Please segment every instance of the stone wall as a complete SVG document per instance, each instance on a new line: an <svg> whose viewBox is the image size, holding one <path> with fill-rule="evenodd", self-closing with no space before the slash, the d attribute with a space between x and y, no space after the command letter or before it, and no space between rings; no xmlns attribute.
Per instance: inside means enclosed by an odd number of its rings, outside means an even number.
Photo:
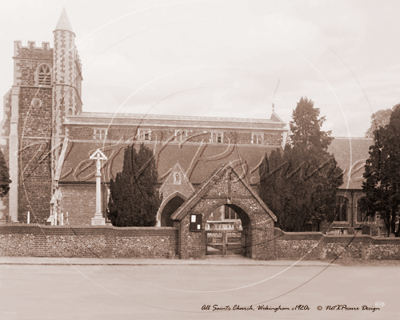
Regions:
<svg viewBox="0 0 400 320"><path fill-rule="evenodd" d="M65 215L68 211L68 221L70 225L75 226L91 226L91 218L93 218L96 211L96 186L94 182L90 184L64 184L60 185L61 193L61 211ZM102 206L103 213L106 208L107 204L104 200L107 200L103 191L102 198L103 201Z"/></svg>
<svg viewBox="0 0 400 320"><path fill-rule="evenodd" d="M298 260L296 259L312 260L325 259L332 260L337 258L342 259L359 259L382 260L400 260L400 238L385 238L371 237L367 235L334 235L330 236L317 232L309 232L287 233L275 227L275 255L276 259Z"/></svg>
<svg viewBox="0 0 400 320"><path fill-rule="evenodd" d="M50 210L51 188L51 146L52 100L52 88L24 88L20 89L19 100L19 108L18 129L19 145L18 168L19 173L18 190L18 221L22 222L26 222L26 215L29 210L31 214L31 222L44 223L49 215Z"/></svg>
<svg viewBox="0 0 400 320"><path fill-rule="evenodd" d="M192 247L178 248L178 228L164 227L160 228L150 227L135 227L119 228L111 226L78 227L62 226L47 226L35 224L28 225L18 224L5 224L0 226L0 256L78 257L109 258L177 258L182 249L186 253L183 258L204 258L201 249L206 246L203 232L189 233L188 242ZM326 236L318 232L286 233L275 227L275 240L266 242L275 244L275 260L315 260L324 259L333 260L337 258L345 259L396 260L400 260L400 238L376 238L364 235L356 236ZM258 251L256 259L272 259L271 253L260 258ZM263 250L273 250L273 246L263 248ZM194 245L200 250L193 250Z"/></svg>
<svg viewBox="0 0 400 320"><path fill-rule="evenodd" d="M70 226L45 226L36 224L28 225L6 224L0 227L0 256L32 256L55 257L131 258L175 258L177 255L177 229L165 227L164 228L136 227L118 228L110 226L103 226L71 228Z"/></svg>

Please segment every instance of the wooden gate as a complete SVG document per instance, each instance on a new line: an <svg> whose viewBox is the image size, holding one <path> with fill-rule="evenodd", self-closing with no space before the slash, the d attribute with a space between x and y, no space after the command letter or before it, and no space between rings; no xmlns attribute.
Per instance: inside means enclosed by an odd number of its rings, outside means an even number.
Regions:
<svg viewBox="0 0 400 320"><path fill-rule="evenodd" d="M207 239L207 248L206 255L218 255L222 256L241 255L245 255L245 243L243 238L242 240L242 231L236 230L214 230L210 231L206 231Z"/></svg>

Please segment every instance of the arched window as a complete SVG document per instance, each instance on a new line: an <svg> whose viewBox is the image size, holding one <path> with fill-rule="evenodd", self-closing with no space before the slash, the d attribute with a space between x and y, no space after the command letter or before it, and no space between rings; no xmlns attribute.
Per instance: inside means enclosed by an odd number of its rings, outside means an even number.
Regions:
<svg viewBox="0 0 400 320"><path fill-rule="evenodd" d="M37 83L38 85L51 86L51 79L50 68L47 64L43 64L41 65L40 65L37 71Z"/></svg>
<svg viewBox="0 0 400 320"><path fill-rule="evenodd" d="M106 139L107 133L107 129L94 129L94 139L97 140L102 140Z"/></svg>
<svg viewBox="0 0 400 320"><path fill-rule="evenodd" d="M263 133L256 132L252 132L252 136L251 143L254 144L263 144L263 135L264 137Z"/></svg>
<svg viewBox="0 0 400 320"><path fill-rule="evenodd" d="M349 201L346 197L342 196L338 196L336 197L335 216L335 221L342 221L347 222L348 220L348 211Z"/></svg>
<svg viewBox="0 0 400 320"><path fill-rule="evenodd" d="M68 110L68 116L74 115L73 114L73 110L74 109L70 108Z"/></svg>
<svg viewBox="0 0 400 320"><path fill-rule="evenodd" d="M211 132L211 137L210 142L213 143L222 143L223 141L223 132L219 131L220 132L216 131L218 132Z"/></svg>

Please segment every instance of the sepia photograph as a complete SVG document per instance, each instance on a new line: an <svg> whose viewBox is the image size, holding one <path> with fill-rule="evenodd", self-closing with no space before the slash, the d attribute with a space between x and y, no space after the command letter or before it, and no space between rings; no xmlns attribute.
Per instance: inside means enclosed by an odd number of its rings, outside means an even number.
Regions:
<svg viewBox="0 0 400 320"><path fill-rule="evenodd" d="M0 319L97 319L389 319L398 316L396 280L400 269L400 44L398 38L400 5L399 1L263 0L111 0L3 0L0 6L0 90L3 97L0 116Z"/></svg>

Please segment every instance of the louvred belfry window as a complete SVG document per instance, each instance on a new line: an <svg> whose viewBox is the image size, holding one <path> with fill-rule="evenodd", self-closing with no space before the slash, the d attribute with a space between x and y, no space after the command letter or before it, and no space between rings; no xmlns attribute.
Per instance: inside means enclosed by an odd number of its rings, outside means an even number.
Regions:
<svg viewBox="0 0 400 320"><path fill-rule="evenodd" d="M48 65L44 64L45 65L41 65L38 70L38 85L51 86L51 78L50 69Z"/></svg>

